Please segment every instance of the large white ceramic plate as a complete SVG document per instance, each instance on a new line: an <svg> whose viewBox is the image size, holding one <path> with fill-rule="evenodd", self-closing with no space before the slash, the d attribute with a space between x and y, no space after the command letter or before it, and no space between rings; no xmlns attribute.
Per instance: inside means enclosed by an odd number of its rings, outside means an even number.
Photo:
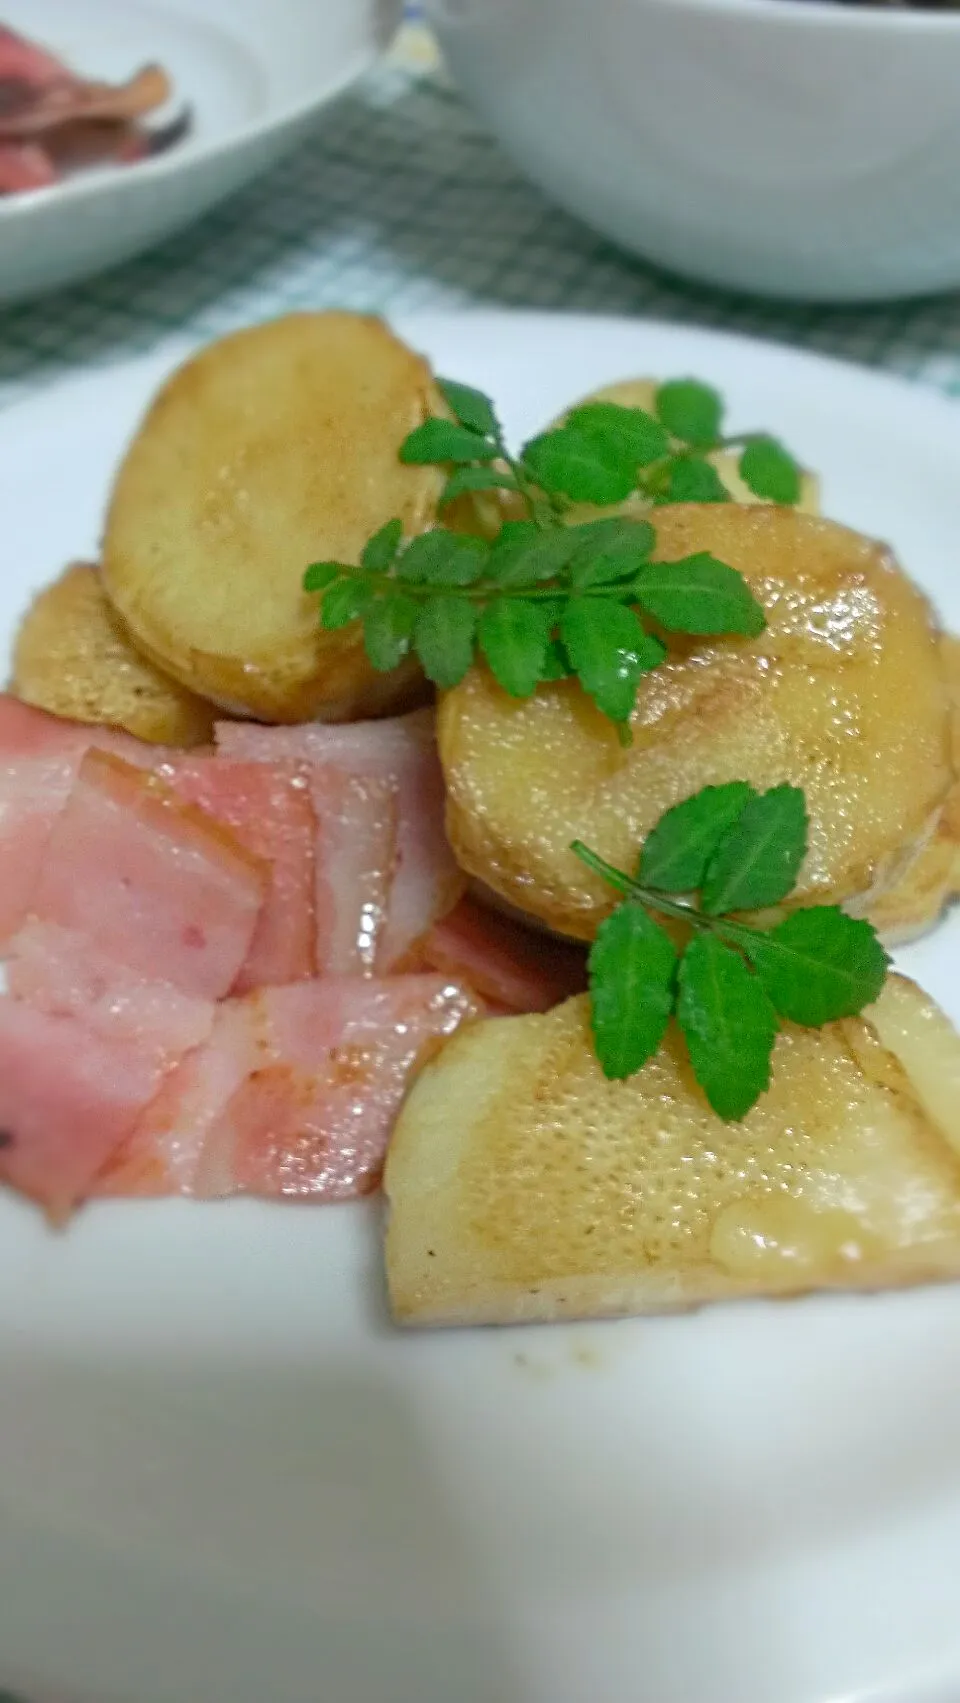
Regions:
<svg viewBox="0 0 960 1703"><path fill-rule="evenodd" d="M378 1261L376 1208L290 1208L244 1203L101 1204L54 1237L29 1208L5 1198L0 1201L0 1681L39 1703L956 1703L960 1680L960 1286L883 1297L724 1307L685 1317L598 1326L400 1337L386 1321ZM960 626L960 416L949 403L886 378L757 344L660 325L487 314L401 326L447 372L489 387L518 435L593 384L630 373L701 374L724 388L737 426L774 426L822 475L828 512L890 539L948 620ZM71 554L94 549L105 486L126 436L170 357L74 381L0 416L1 618L9 629L29 594ZM901 959L960 1018L960 917Z"/></svg>
<svg viewBox="0 0 960 1703"><path fill-rule="evenodd" d="M61 186L0 199L0 303L19 299L77 281L144 250L191 221L272 164L316 123L323 108L368 67L399 21L402 0L3 0L2 22L45 44L86 77L122 80L150 59L162 63L173 79L176 107L188 104L194 117L189 137L155 159L130 167L107 168L78 174Z"/></svg>

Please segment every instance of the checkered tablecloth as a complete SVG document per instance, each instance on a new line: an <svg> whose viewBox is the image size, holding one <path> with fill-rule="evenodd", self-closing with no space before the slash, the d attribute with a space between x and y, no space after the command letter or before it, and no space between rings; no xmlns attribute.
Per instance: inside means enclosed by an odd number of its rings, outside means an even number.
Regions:
<svg viewBox="0 0 960 1703"><path fill-rule="evenodd" d="M84 286L0 313L0 405L63 372L144 352L174 331L203 339L287 309L333 305L384 311L497 304L652 316L730 328L886 367L960 395L960 293L923 301L853 309L783 306L687 286L632 259L551 205L515 169L446 81L420 25L411 22L390 58L328 112L316 136L272 173L166 245Z"/></svg>

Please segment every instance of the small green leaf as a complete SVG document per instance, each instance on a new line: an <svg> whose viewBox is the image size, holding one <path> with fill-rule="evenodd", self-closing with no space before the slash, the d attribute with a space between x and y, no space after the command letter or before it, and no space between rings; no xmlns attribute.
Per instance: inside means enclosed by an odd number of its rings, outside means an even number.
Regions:
<svg viewBox="0 0 960 1703"><path fill-rule="evenodd" d="M752 973L740 955L712 936L698 936L688 944L680 964L677 1017L684 1034L694 1073L714 1111L725 1120L741 1119L769 1086L771 1055L777 1029L776 1013L759 978Z"/></svg>
<svg viewBox="0 0 960 1703"><path fill-rule="evenodd" d="M666 468L664 489L656 491L654 501L660 505L690 502L699 503L719 503L731 501L730 494L716 469L707 461L697 456L680 456L671 461Z"/></svg>
<svg viewBox="0 0 960 1703"><path fill-rule="evenodd" d="M578 592L602 586L612 588L632 579L642 562L624 565L623 559L609 558L601 554L580 554L571 566L570 585L572 590Z"/></svg>
<svg viewBox="0 0 960 1703"><path fill-rule="evenodd" d="M516 698L529 698L542 678L555 614L548 605L512 598L496 600L484 610L479 623L479 643L497 682L507 693Z"/></svg>
<svg viewBox="0 0 960 1703"><path fill-rule="evenodd" d="M658 665L666 654L664 645L645 631L633 611L620 604L600 599L577 598L569 602L560 621L560 635L580 682L602 713L615 722L627 722L634 708L638 683L643 674Z"/></svg>
<svg viewBox="0 0 960 1703"><path fill-rule="evenodd" d="M470 430L496 442L500 441L500 428L491 399L478 389L453 380L438 377L437 386L458 422Z"/></svg>
<svg viewBox="0 0 960 1703"><path fill-rule="evenodd" d="M450 476L439 498L439 506L444 507L466 494L495 489L517 490L516 483L512 475L488 466L461 466Z"/></svg>
<svg viewBox="0 0 960 1703"><path fill-rule="evenodd" d="M704 551L672 563L653 563L642 570L635 583L635 596L642 607L667 629L697 635L734 634L755 637L766 625L764 612L741 574Z"/></svg>
<svg viewBox="0 0 960 1703"><path fill-rule="evenodd" d="M370 582L359 578L350 577L337 580L330 584L323 596L320 611L321 625L327 630L337 630L346 626L363 614L374 596L374 588Z"/></svg>
<svg viewBox="0 0 960 1703"><path fill-rule="evenodd" d="M673 438L695 447L708 447L715 444L720 434L723 411L723 400L714 389L696 380L689 379L666 382L658 388L655 402L657 417Z"/></svg>
<svg viewBox="0 0 960 1703"><path fill-rule="evenodd" d="M418 612L418 604L400 591L391 591L375 599L364 615L364 642L367 655L373 667L379 672L388 672L397 667L409 652Z"/></svg>
<svg viewBox="0 0 960 1703"><path fill-rule="evenodd" d="M458 535L440 527L413 537L398 560L397 575L399 580L412 584L430 584L436 568L456 553Z"/></svg>
<svg viewBox="0 0 960 1703"><path fill-rule="evenodd" d="M559 577L578 545L573 530L561 527L544 531L532 521L513 521L504 523L491 549L485 568L485 576L501 588L533 587Z"/></svg>
<svg viewBox="0 0 960 1703"><path fill-rule="evenodd" d="M613 504L624 500L635 487L636 465L627 454L611 450L610 445L590 437L572 427L560 427L535 438L525 446L522 456L532 476L546 492L568 496L574 501L603 505Z"/></svg>
<svg viewBox="0 0 960 1703"><path fill-rule="evenodd" d="M541 682L548 683L571 677L575 672L565 648L559 639L550 639L545 654L540 677Z"/></svg>
<svg viewBox="0 0 960 1703"><path fill-rule="evenodd" d="M571 530L586 534L571 562L570 581L576 591L592 585L611 584L633 578L646 564L655 541L654 529L646 522L617 521L611 524L595 523Z"/></svg>
<svg viewBox="0 0 960 1703"><path fill-rule="evenodd" d="M541 535L539 527L531 520L504 521L492 544L486 567L486 576L498 585L510 586L516 583L531 583L522 566L522 562L530 547Z"/></svg>
<svg viewBox="0 0 960 1703"><path fill-rule="evenodd" d="M613 549L621 539L632 536L637 533L643 536L649 524L644 520L635 520L629 516L617 514L583 522L567 527L567 532L576 538L578 549L601 550Z"/></svg>
<svg viewBox="0 0 960 1703"><path fill-rule="evenodd" d="M398 518L387 522L372 536L363 549L361 556L361 565L367 571L373 573L382 573L387 571L395 560L402 539L402 521Z"/></svg>
<svg viewBox="0 0 960 1703"><path fill-rule="evenodd" d="M473 660L478 611L467 600L449 595L438 594L419 610L414 631L414 646L429 679L440 688L446 690L456 686L465 675Z"/></svg>
<svg viewBox="0 0 960 1703"><path fill-rule="evenodd" d="M348 571L345 564L333 562L317 562L308 566L304 574L303 585L305 592L321 592Z"/></svg>
<svg viewBox="0 0 960 1703"><path fill-rule="evenodd" d="M807 813L803 790L784 784L749 799L711 859L701 886L702 909L712 916L778 904L793 890L807 847Z"/></svg>
<svg viewBox="0 0 960 1703"><path fill-rule="evenodd" d="M402 443L399 453L401 463L417 465L450 463L461 464L493 461L499 452L496 446L463 426L438 418L430 418L414 429Z"/></svg>
<svg viewBox="0 0 960 1703"><path fill-rule="evenodd" d="M637 1072L658 1051L674 1004L677 955L672 941L639 903L623 903L601 923L589 955L591 1020L597 1056L606 1077L619 1080Z"/></svg>
<svg viewBox="0 0 960 1703"><path fill-rule="evenodd" d="M585 403L570 412L565 424L602 444L609 445L614 456L626 458L634 469L645 467L667 455L670 449L669 437L663 426L651 415L642 409L625 407L611 402Z"/></svg>
<svg viewBox="0 0 960 1703"><path fill-rule="evenodd" d="M819 906L796 910L768 933L756 933L742 943L778 1013L799 1024L817 1026L836 1019L856 1015L879 996L890 962L870 923L850 917L836 906Z"/></svg>
<svg viewBox="0 0 960 1703"><path fill-rule="evenodd" d="M528 547L522 559L523 580L519 581L520 566L516 569L519 583L546 583L559 577L577 549L577 541L575 529L559 527L550 531L536 530L536 536Z"/></svg>
<svg viewBox="0 0 960 1703"><path fill-rule="evenodd" d="M780 504L793 505L801 498L802 478L798 465L785 449L773 438L759 437L750 442L742 453L739 464L740 476L752 492L762 498Z"/></svg>
<svg viewBox="0 0 960 1703"><path fill-rule="evenodd" d="M632 561L637 558L648 559L656 543L656 532L654 526L645 519L624 519L619 523L619 537L603 544L603 553L607 559L614 559L621 556Z"/></svg>
<svg viewBox="0 0 960 1703"><path fill-rule="evenodd" d="M706 787L665 812L647 837L640 856L637 879L644 886L668 893L694 892L701 886L710 859L754 792L745 781L733 782Z"/></svg>
<svg viewBox="0 0 960 1703"><path fill-rule="evenodd" d="M467 535L460 535L457 540L456 548L435 563L429 572L429 583L444 588L464 587L472 585L483 576L490 547L484 539Z"/></svg>
<svg viewBox="0 0 960 1703"><path fill-rule="evenodd" d="M397 578L409 584L449 587L470 585L483 574L488 548L481 539L437 528L413 538L397 562Z"/></svg>

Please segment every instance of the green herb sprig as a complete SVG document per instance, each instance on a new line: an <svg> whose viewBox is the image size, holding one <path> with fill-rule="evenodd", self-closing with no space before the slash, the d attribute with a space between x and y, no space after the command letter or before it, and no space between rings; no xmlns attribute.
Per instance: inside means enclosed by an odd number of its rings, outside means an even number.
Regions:
<svg viewBox="0 0 960 1703"><path fill-rule="evenodd" d="M768 929L746 924L735 914L779 905L793 890L807 847L807 815L803 791L787 784L760 794L741 780L706 788L666 812L645 841L634 876L613 867L578 840L571 849L624 898L599 928L589 959L592 1026L598 1058L608 1078L634 1075L657 1052L672 1014L684 1035L693 1071L713 1109L724 1119L741 1119L769 1085L771 1054L781 1018L810 1027L857 1014L880 995L889 961L871 925L829 905L798 908ZM656 914L683 925L680 945L655 920Z"/></svg>
<svg viewBox="0 0 960 1703"><path fill-rule="evenodd" d="M799 501L803 480L797 463L776 439L765 433L723 434L723 400L713 388L693 379L681 379L660 384L655 393L654 412L605 401L588 402L570 411L562 424L531 439L516 458L509 453L494 407L483 393L454 381L438 381L455 421L429 420L410 434L401 451L401 460L412 464L450 463L455 465L440 500L443 507L468 492L504 488L528 500L535 517L547 522L570 502L604 506L619 504L636 492L653 506L682 501L727 502L731 496L709 457L717 451L739 449L738 471L748 488L758 497L787 505Z"/></svg>
<svg viewBox="0 0 960 1703"><path fill-rule="evenodd" d="M738 470L746 486L760 498L787 505L798 502L803 487L800 467L778 441L766 433L724 434L722 398L713 388L693 379L680 379L661 384L655 392L654 413L603 401L586 403L571 411L560 426L534 439L523 452L524 460L536 469L548 465L552 478L561 480L560 490L576 501L596 504L622 502L635 491L654 505L679 502L728 502L731 495L709 457L720 450L739 450Z"/></svg>
<svg viewBox="0 0 960 1703"><path fill-rule="evenodd" d="M624 730L635 705L638 682L667 655L660 632L755 637L765 626L764 612L740 574L705 551L668 563L651 561L656 532L647 520L620 514L571 525L570 504L615 505L637 490L654 505L680 500L721 501L729 496L706 455L733 441L720 436L722 404L710 388L687 379L660 386L656 414L602 402L576 408L563 425L529 441L516 457L509 450L491 401L480 390L452 381L439 381L453 419L430 418L408 435L399 452L403 463L451 467L440 501L441 508L470 492L509 490L526 511L524 518L505 521L492 542L441 526L405 542L400 520L387 522L364 547L359 565L318 561L305 572L305 590L322 593L320 621L330 631L361 621L366 652L375 669L389 672L413 651L430 679L443 690L459 684L479 651L504 691L517 698L529 697L542 683L575 676L603 714ZM744 442L740 471L756 494L789 503L800 494L800 470L773 439L755 436Z"/></svg>

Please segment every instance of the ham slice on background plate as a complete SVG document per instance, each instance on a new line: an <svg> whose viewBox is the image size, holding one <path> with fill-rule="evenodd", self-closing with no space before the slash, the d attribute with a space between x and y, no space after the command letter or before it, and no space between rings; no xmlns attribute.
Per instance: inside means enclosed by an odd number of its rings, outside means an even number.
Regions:
<svg viewBox="0 0 960 1703"><path fill-rule="evenodd" d="M137 121L166 104L172 94L169 77L158 64L144 66L123 83L115 84L79 77L49 51L0 25L0 195L49 187L80 166L102 163L130 163L171 145L189 129L189 114L185 112L151 132Z"/></svg>
<svg viewBox="0 0 960 1703"><path fill-rule="evenodd" d="M38 138L63 126L88 122L124 124L141 117L163 105L170 97L171 85L166 73L157 65L144 66L123 83L115 84L79 78L62 66L56 66L56 72L41 83L10 75L5 63L10 32L0 28L0 139Z"/></svg>

